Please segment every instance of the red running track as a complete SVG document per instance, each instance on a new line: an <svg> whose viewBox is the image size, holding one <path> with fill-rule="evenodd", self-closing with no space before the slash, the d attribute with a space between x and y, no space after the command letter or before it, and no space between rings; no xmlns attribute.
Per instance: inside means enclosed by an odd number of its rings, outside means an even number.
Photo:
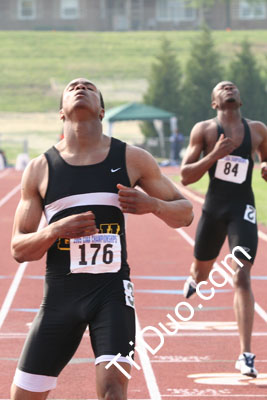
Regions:
<svg viewBox="0 0 267 400"><path fill-rule="evenodd" d="M260 239L257 257L252 273L253 278L252 282L256 301L258 306L255 316L252 347L257 356L256 365L260 373L257 380L241 376L233 367L239 352L239 339L232 306L233 292L230 283L217 290L213 299L205 301L196 297L190 300L191 310L190 320L186 322L179 320L175 313L175 308L181 301L186 303L177 308L183 317L189 317L189 309L182 294L183 283L188 274L192 256L192 247L196 225L200 214L201 204L193 199L195 216L192 226L177 231L168 227L161 221L151 215L141 216L128 215L127 228L128 250L132 277L135 287L135 292L137 315L141 328L146 330L144 337L147 343L154 349L163 341L160 349L153 355L146 356L144 349L135 360L142 368L138 371L133 367L132 378L129 383L129 399L208 399L212 398L243 399L267 399L267 319L266 308L267 302L266 287L266 241ZM16 189L21 179L21 173L11 170L5 175L0 172L1 260L0 282L1 286L0 297L1 310L0 315L0 400L9 398L9 389L20 352L31 322L40 304L42 296L45 260L19 265L11 258L9 249L14 212L19 199L19 193ZM96 399L94 361L87 333L75 356L60 376L57 387L49 396L54 399ZM179 332L172 336L164 333L158 324L161 322L170 331L174 331L167 314L179 322ZM218 259L219 265L229 250L225 245Z"/></svg>

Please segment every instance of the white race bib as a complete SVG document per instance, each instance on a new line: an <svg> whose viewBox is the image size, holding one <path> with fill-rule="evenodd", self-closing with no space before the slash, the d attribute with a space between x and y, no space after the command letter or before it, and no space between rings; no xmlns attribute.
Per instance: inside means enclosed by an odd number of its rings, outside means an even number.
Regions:
<svg viewBox="0 0 267 400"><path fill-rule="evenodd" d="M256 210L252 205L248 205L247 203L246 208L244 215L244 220L248 221L254 224L256 224Z"/></svg>
<svg viewBox="0 0 267 400"><path fill-rule="evenodd" d="M96 234L91 236L87 236L70 240L70 269L72 273L91 273L95 274L104 273L113 273L118 271L121 267L121 247L120 236L116 234Z"/></svg>
<svg viewBox="0 0 267 400"><path fill-rule="evenodd" d="M217 161L215 173L215 177L222 180L231 182L239 184L243 183L246 180L249 163L249 160L241 157L232 155L229 155Z"/></svg>
<svg viewBox="0 0 267 400"><path fill-rule="evenodd" d="M127 280L123 280L124 289L125 297L125 301L126 305L131 307L134 308L135 308L134 303L134 286L132 282Z"/></svg>

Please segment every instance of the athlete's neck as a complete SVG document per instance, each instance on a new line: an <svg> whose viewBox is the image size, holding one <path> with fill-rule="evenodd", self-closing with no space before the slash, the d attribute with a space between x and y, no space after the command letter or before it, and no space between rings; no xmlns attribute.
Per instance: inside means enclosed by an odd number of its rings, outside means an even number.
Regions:
<svg viewBox="0 0 267 400"><path fill-rule="evenodd" d="M239 107L238 109L230 110L229 109L223 110L218 110L217 113L217 118L219 122L223 125L231 125L238 124L241 122L242 118L241 113Z"/></svg>
<svg viewBox="0 0 267 400"><path fill-rule="evenodd" d="M100 120L95 123L85 121L77 123L66 121L64 123L64 139L57 144L57 148L66 161L71 161L72 164L88 164L102 161L105 157L108 151L110 144L110 138L102 134L102 125Z"/></svg>
<svg viewBox="0 0 267 400"><path fill-rule="evenodd" d="M100 120L95 120L91 121L64 121L64 138L66 139L66 143L69 147L73 148L73 146L81 149L83 151L84 147L88 148L92 147L98 143L101 142L103 134L102 133L102 124Z"/></svg>

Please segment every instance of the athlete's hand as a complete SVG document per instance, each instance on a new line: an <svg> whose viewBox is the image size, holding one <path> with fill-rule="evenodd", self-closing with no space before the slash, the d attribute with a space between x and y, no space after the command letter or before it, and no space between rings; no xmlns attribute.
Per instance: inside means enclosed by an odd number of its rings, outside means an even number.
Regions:
<svg viewBox="0 0 267 400"><path fill-rule="evenodd" d="M95 222L95 218L94 214L90 211L82 213L73 215L61 219L52 224L51 225L54 233L57 238L61 237L62 238L77 238L85 236L89 236L98 233Z"/></svg>
<svg viewBox="0 0 267 400"><path fill-rule="evenodd" d="M267 181L267 162L263 162L261 165L261 175L264 180Z"/></svg>
<svg viewBox="0 0 267 400"><path fill-rule="evenodd" d="M228 137L225 137L224 134L221 134L213 149L213 153L216 159L217 160L226 156L227 155L229 155L235 148L236 147L232 139Z"/></svg>
<svg viewBox="0 0 267 400"><path fill-rule="evenodd" d="M123 212L126 213L139 214L139 215L148 213L155 212L156 208L156 199L139 190L133 188L127 187L121 184L117 184L120 205Z"/></svg>

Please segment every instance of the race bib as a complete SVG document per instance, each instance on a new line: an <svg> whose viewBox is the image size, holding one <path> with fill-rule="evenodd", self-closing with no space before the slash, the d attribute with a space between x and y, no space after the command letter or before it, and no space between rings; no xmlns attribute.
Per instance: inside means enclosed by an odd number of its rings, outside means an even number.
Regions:
<svg viewBox="0 0 267 400"><path fill-rule="evenodd" d="M134 303L134 286L132 282L128 280L123 280L124 290L125 297L125 301L126 305L131 307L134 308L135 308Z"/></svg>
<svg viewBox="0 0 267 400"><path fill-rule="evenodd" d="M254 224L256 223L256 210L252 205L248 205L247 203L246 208L244 215L244 220L245 220Z"/></svg>
<svg viewBox="0 0 267 400"><path fill-rule="evenodd" d="M243 183L246 180L249 163L249 160L238 156L229 155L217 161L215 173L215 177L222 180L231 182L239 184Z"/></svg>
<svg viewBox="0 0 267 400"><path fill-rule="evenodd" d="M73 239L70 240L70 271L73 273L91 273L95 274L104 273L113 273L118 271L121 266L121 249L120 236L116 234L98 234L94 235Z"/></svg>

